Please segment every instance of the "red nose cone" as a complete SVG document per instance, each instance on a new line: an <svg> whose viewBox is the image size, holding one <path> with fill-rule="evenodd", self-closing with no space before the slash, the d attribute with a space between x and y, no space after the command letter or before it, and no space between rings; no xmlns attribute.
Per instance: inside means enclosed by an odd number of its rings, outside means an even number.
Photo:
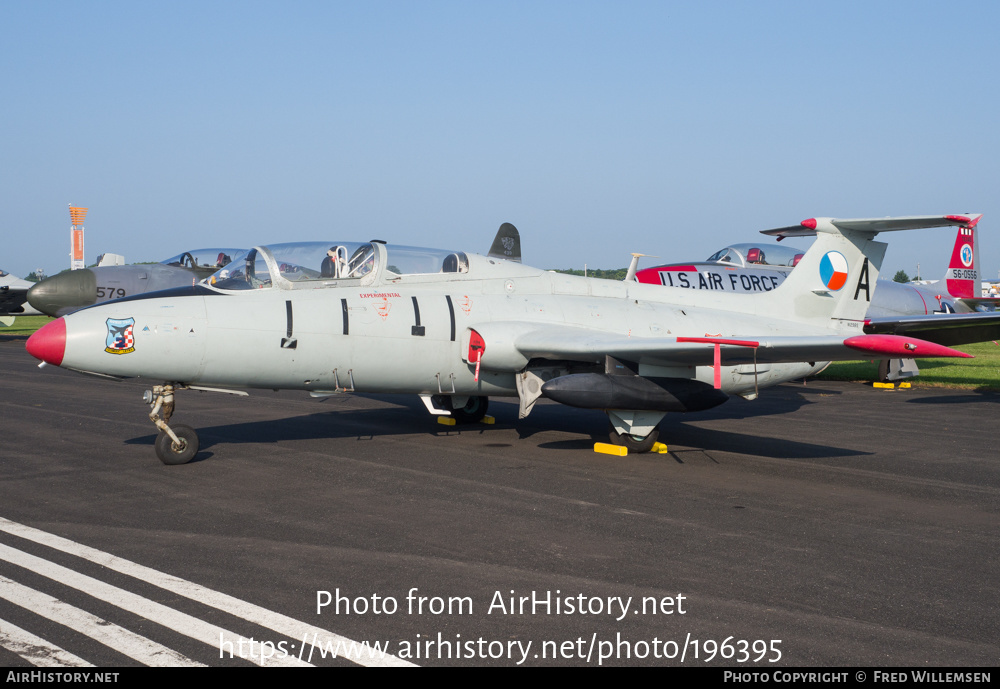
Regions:
<svg viewBox="0 0 1000 689"><path fill-rule="evenodd" d="M57 366L61 365L65 353L66 337L66 326L64 318L58 318L43 327L28 338L26 345L26 349L32 356L45 362Z"/></svg>

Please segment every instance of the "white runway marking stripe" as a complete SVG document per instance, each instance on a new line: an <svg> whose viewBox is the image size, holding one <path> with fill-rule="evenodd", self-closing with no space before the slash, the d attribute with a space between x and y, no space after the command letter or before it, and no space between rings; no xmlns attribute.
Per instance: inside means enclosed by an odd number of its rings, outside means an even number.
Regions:
<svg viewBox="0 0 1000 689"><path fill-rule="evenodd" d="M40 530L0 518L0 530L11 534L87 560L206 605L242 618L293 639L306 640L320 651L338 647L342 648L359 647L360 643L295 619L185 580ZM413 664L387 653L376 653L373 648L371 654L363 652L347 659L364 666L413 666Z"/></svg>
<svg viewBox="0 0 1000 689"><path fill-rule="evenodd" d="M0 543L0 560L4 560L81 591L91 596L143 617L151 621L209 645L218 653L224 641L227 648L251 648L250 640L239 635L138 595ZM244 658L258 665L277 666L309 666L293 655L282 658L275 654L272 658L262 659L258 649L253 656Z"/></svg>
<svg viewBox="0 0 1000 689"><path fill-rule="evenodd" d="M203 666L198 663L168 648L41 592L36 591L0 575L0 597L28 610L83 634L121 653L149 666Z"/></svg>
<svg viewBox="0 0 1000 689"><path fill-rule="evenodd" d="M0 620L0 645L18 655L38 667L94 667L92 664L39 637L4 620Z"/></svg>

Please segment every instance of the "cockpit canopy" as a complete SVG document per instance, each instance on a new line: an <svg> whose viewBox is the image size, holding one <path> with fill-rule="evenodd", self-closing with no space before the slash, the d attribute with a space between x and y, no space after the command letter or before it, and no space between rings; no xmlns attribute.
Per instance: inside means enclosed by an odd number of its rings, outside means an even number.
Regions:
<svg viewBox="0 0 1000 689"><path fill-rule="evenodd" d="M208 283L220 289L239 290L264 288L279 284L284 288L317 287L343 281L358 281L369 285L380 276L387 281L407 275L469 272L469 261L467 255L461 252L393 245L378 241L364 243L332 241L278 244L258 247L234 255L232 263L218 271L209 278Z"/></svg>
<svg viewBox="0 0 1000 689"><path fill-rule="evenodd" d="M225 266L232 261L233 257L240 252L245 253L244 249L224 248L209 248L183 252L173 257L164 260L159 263L166 265L198 269L209 269L216 270Z"/></svg>
<svg viewBox="0 0 1000 689"><path fill-rule="evenodd" d="M782 267L794 267L806 252L795 247L773 244L743 243L729 246L718 251L708 258L707 262L717 263L739 267L763 266Z"/></svg>

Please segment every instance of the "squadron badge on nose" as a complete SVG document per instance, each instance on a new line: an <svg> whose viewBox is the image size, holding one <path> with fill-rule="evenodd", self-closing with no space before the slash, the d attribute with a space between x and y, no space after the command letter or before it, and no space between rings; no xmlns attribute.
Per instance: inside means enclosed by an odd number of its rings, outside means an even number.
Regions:
<svg viewBox="0 0 1000 689"><path fill-rule="evenodd" d="M133 328L135 323L134 318L122 319L112 319L110 318L106 321L108 329L105 352L113 354L126 354L135 352Z"/></svg>

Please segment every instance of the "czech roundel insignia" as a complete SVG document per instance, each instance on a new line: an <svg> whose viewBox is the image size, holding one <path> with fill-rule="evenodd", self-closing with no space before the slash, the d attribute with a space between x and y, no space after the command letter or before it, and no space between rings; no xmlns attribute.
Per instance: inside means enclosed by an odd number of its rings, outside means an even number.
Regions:
<svg viewBox="0 0 1000 689"><path fill-rule="evenodd" d="M968 244L966 244L961 247L960 257L963 264L967 267L971 267L973 262L973 252L972 247Z"/></svg>
<svg viewBox="0 0 1000 689"><path fill-rule="evenodd" d="M113 354L127 354L135 351L133 330L135 321L134 318L122 319L112 319L110 318L106 321L108 329L105 352Z"/></svg>
<svg viewBox="0 0 1000 689"><path fill-rule="evenodd" d="M820 275L823 282L829 290L836 291L842 288L846 283L848 275L848 265L847 260L841 253L834 251L830 251L823 256L820 263Z"/></svg>

